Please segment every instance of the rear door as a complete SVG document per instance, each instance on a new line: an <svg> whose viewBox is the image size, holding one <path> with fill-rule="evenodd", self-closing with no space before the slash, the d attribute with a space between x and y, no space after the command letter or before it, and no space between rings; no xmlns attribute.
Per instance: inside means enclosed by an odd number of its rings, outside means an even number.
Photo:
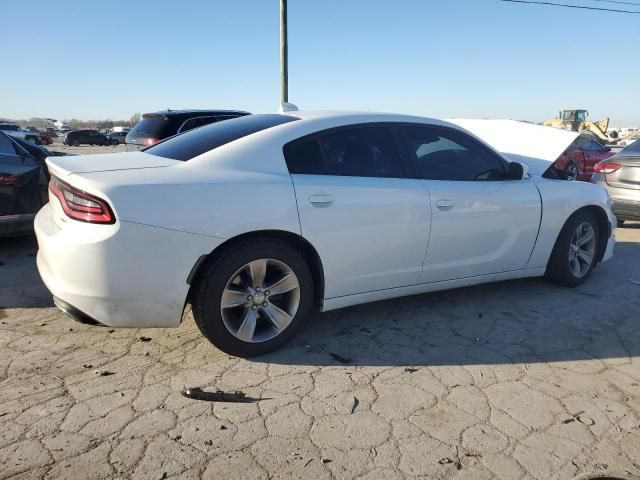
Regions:
<svg viewBox="0 0 640 480"><path fill-rule="evenodd" d="M506 161L465 133L449 128L434 126L408 125L399 127L416 177L421 180L430 194L431 234L420 283L429 283L524 269L534 248L541 219L541 199L535 184L529 180L507 180L505 176Z"/></svg>
<svg viewBox="0 0 640 480"><path fill-rule="evenodd" d="M330 298L416 284L420 274L428 240L430 216L428 193L421 182L407 177L394 135L390 128L382 124L365 124L338 128L300 139L285 146L285 155L294 185L298 206L302 235L314 245L323 261L325 277L325 298Z"/></svg>

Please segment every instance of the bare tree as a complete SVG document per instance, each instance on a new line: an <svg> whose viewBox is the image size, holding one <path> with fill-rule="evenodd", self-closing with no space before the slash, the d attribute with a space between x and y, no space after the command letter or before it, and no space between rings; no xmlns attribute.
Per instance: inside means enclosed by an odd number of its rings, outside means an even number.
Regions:
<svg viewBox="0 0 640 480"><path fill-rule="evenodd" d="M139 113L135 113L131 116L130 121L130 126L132 127L136 125L141 119L141 114Z"/></svg>

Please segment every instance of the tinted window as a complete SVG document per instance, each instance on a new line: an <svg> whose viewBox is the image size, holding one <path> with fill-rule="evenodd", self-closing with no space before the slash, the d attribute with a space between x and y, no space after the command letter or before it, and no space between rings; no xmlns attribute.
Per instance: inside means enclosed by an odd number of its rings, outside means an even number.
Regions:
<svg viewBox="0 0 640 480"><path fill-rule="evenodd" d="M403 133L406 144L418 178L424 179L465 181L503 179L504 175L505 164L503 160L477 141L461 132L435 127L405 126L399 128Z"/></svg>
<svg viewBox="0 0 640 480"><path fill-rule="evenodd" d="M288 167L291 173L371 177L391 177L400 178L405 176L396 144L390 129L385 126L365 126L361 127L344 128L317 136L305 141L293 143L286 154Z"/></svg>
<svg viewBox="0 0 640 480"><path fill-rule="evenodd" d="M215 117L198 117L187 120L180 128L179 131L182 132L189 130L215 122L219 118Z"/></svg>
<svg viewBox="0 0 640 480"><path fill-rule="evenodd" d="M290 148L285 148L285 155L288 168L290 173L295 174L326 174L327 172L324 161L318 138L312 138L292 145Z"/></svg>
<svg viewBox="0 0 640 480"><path fill-rule="evenodd" d="M184 161L189 160L201 154L251 134L282 124L297 120L297 117L277 114L265 114L263 115L249 115L226 121L214 123L207 126L179 134L144 150L147 153L167 158Z"/></svg>
<svg viewBox="0 0 640 480"><path fill-rule="evenodd" d="M4 134L0 134L0 153L3 154L16 155L16 150L15 150L13 142Z"/></svg>
<svg viewBox="0 0 640 480"><path fill-rule="evenodd" d="M600 152L604 150L604 147L598 142L594 140L590 140L584 144L582 148L584 151L591 152Z"/></svg>

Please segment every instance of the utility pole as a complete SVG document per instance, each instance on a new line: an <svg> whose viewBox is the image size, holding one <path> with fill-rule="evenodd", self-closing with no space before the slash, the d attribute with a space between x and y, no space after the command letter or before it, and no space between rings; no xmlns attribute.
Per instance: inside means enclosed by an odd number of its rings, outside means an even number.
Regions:
<svg viewBox="0 0 640 480"><path fill-rule="evenodd" d="M287 28L287 0L280 0L280 61L281 93L281 102L284 103L288 102L288 51Z"/></svg>

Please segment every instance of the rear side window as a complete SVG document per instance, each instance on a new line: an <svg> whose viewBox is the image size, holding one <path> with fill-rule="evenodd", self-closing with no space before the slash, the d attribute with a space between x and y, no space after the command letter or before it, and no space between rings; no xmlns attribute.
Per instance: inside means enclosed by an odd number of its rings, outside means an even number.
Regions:
<svg viewBox="0 0 640 480"><path fill-rule="evenodd" d="M417 178L424 179L462 181L485 180L495 180L504 178L505 162L487 148L464 133L438 127L404 126L399 129L403 134L410 158L413 163Z"/></svg>
<svg viewBox="0 0 640 480"><path fill-rule="evenodd" d="M222 122L215 123L179 134L155 145L143 150L147 153L176 160L186 161L218 147L254 133L299 119L292 116L277 114L264 114L262 115L249 115Z"/></svg>
<svg viewBox="0 0 640 480"><path fill-rule="evenodd" d="M322 134L302 141L287 145L285 149L285 155L290 173L295 174L308 174L346 176L403 178L404 174L399 153L391 130L385 126L359 126L340 129Z"/></svg>
<svg viewBox="0 0 640 480"><path fill-rule="evenodd" d="M212 116L208 116L206 117L197 117L186 120L182 125L179 130L179 132L183 132L202 126L215 122L219 118Z"/></svg>

